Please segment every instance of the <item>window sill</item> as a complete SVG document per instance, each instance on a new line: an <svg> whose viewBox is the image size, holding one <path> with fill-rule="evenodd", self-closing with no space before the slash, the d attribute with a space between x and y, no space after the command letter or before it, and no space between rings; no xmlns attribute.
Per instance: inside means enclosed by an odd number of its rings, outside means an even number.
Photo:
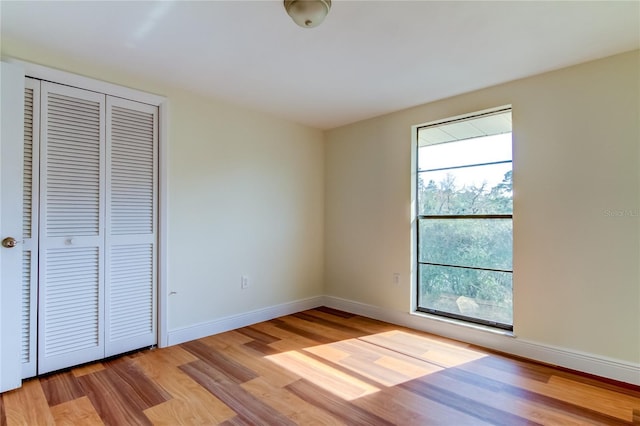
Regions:
<svg viewBox="0 0 640 426"><path fill-rule="evenodd" d="M429 320L432 320L451 325L484 332L507 337L516 338L515 332L483 325L471 323L461 320L453 319L418 311L413 311L409 314Z"/></svg>

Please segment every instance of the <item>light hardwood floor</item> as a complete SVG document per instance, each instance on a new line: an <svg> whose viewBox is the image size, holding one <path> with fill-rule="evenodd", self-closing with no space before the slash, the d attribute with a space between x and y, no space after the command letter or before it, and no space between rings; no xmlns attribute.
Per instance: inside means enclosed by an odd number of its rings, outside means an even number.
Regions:
<svg viewBox="0 0 640 426"><path fill-rule="evenodd" d="M489 352L479 348L424 333L326 308L318 308L167 348L147 350L26 381L21 389L2 394L0 398L0 425L203 425L472 425L640 425L640 389Z"/></svg>

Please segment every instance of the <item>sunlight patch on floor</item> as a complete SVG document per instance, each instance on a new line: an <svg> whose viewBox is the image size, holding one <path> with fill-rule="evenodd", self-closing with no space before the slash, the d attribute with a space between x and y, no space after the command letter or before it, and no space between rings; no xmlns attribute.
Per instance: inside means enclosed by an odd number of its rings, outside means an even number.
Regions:
<svg viewBox="0 0 640 426"><path fill-rule="evenodd" d="M360 340L370 343L377 346L391 350L398 353L446 368L452 367L486 357L485 353L461 346L443 342L435 338L431 338L410 333L405 331L394 330L361 337Z"/></svg>
<svg viewBox="0 0 640 426"><path fill-rule="evenodd" d="M450 368L485 357L484 353L463 347L445 343L441 341L399 330L384 332L305 348L268 356L267 359L322 388L346 400L352 400L374 393L385 387L391 387ZM379 384L380 388L372 384Z"/></svg>
<svg viewBox="0 0 640 426"><path fill-rule="evenodd" d="M377 392L381 389L368 384L324 363L297 351L289 351L284 353L267 356L266 358L280 366L294 373L320 387L348 401Z"/></svg>

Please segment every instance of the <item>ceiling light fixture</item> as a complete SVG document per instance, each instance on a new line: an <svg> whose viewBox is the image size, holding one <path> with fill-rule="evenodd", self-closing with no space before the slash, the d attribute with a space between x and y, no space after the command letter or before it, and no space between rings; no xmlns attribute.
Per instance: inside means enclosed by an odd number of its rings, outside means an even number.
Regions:
<svg viewBox="0 0 640 426"><path fill-rule="evenodd" d="M284 7L288 14L296 24L304 28L312 28L321 24L331 8L331 0L284 0Z"/></svg>

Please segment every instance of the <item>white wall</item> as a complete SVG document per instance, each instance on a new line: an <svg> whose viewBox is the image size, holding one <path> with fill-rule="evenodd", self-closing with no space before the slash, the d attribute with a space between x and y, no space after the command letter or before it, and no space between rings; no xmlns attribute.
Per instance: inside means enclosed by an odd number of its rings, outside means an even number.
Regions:
<svg viewBox="0 0 640 426"><path fill-rule="evenodd" d="M337 300L363 306L363 311L410 312L414 286L411 282L411 162L411 126L507 104L513 105L514 163L514 329L516 340L638 367L640 363L640 126L639 52L635 51L462 95L331 130L326 135L325 291ZM485 340L500 349L513 348L513 338L500 336ZM400 272L403 280L399 287L392 286L392 272ZM419 319L426 329L437 328L435 320Z"/></svg>
<svg viewBox="0 0 640 426"><path fill-rule="evenodd" d="M169 281L171 290L179 294L170 297L170 322L173 327L184 327L216 317L232 315L323 294L323 140L321 132L205 99L172 95L172 136L169 177L170 215ZM249 275L250 289L240 290L240 274Z"/></svg>
<svg viewBox="0 0 640 426"><path fill-rule="evenodd" d="M168 333L199 325L213 323L223 318L323 295L323 231L324 221L323 132L261 113L150 81L141 76L124 74L108 64L91 64L50 51L10 40L2 39L2 55L165 96L169 99L168 176L168 289L177 293L168 298ZM250 276L250 288L244 291L240 288L241 273Z"/></svg>

